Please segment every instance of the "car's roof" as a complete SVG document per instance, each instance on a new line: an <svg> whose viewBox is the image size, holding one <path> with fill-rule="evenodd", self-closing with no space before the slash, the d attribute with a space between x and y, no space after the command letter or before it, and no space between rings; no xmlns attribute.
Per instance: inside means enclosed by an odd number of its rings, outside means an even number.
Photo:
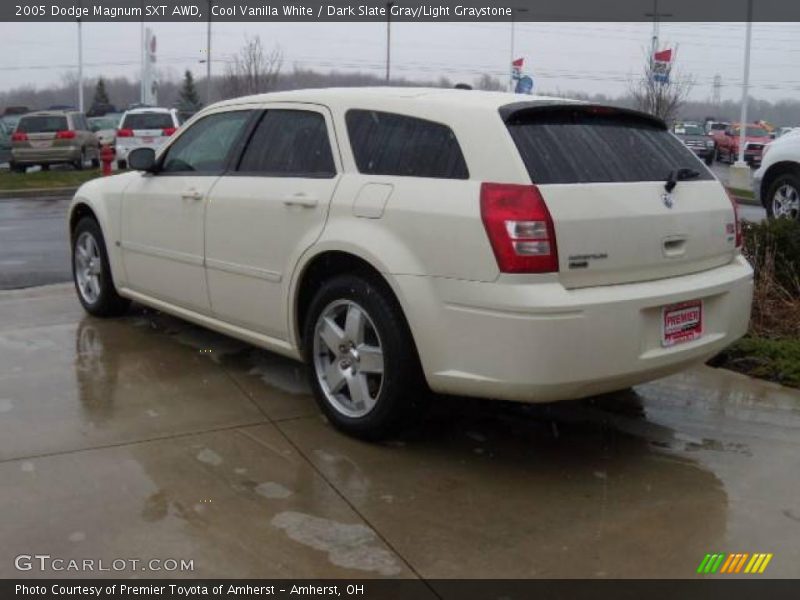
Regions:
<svg viewBox="0 0 800 600"><path fill-rule="evenodd" d="M377 87L318 88L277 92L241 97L220 102L215 106L219 107L266 102L291 102L320 103L339 106L363 104L365 101L373 105L379 105L382 101L394 105L400 102L419 105L423 104L431 106L451 106L455 104L461 107L496 109L505 105L522 102L533 104L574 103L574 100L555 97L524 95L502 92L497 92L442 88L389 87Z"/></svg>
<svg viewBox="0 0 800 600"><path fill-rule="evenodd" d="M23 119L28 117L41 116L66 116L64 115L79 112L75 110L60 110L46 110L30 112L19 116Z"/></svg>
<svg viewBox="0 0 800 600"><path fill-rule="evenodd" d="M141 107L133 109L127 110L124 114L133 114L156 113L165 113L169 114L172 113L172 109L161 107Z"/></svg>

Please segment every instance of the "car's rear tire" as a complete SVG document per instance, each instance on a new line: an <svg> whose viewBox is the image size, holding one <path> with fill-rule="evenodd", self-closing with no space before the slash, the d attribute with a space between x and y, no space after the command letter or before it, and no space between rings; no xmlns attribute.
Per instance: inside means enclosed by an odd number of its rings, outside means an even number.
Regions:
<svg viewBox="0 0 800 600"><path fill-rule="evenodd" d="M305 355L309 365L310 384L318 404L333 425L344 432L363 439L378 440L397 432L419 415L427 397L427 391L414 342L400 307L385 283L372 277L357 275L339 275L323 283L312 300L306 315L303 336Z"/></svg>
<svg viewBox="0 0 800 600"><path fill-rule="evenodd" d="M83 170L85 166L86 162L86 149L81 147L80 156L73 164L76 170Z"/></svg>
<svg viewBox="0 0 800 600"><path fill-rule="evenodd" d="M124 314L130 305L130 301L118 295L112 277L106 248L100 226L93 217L84 217L78 223L72 235L72 260L73 278L79 300L86 311L92 315L102 317L118 316Z"/></svg>
<svg viewBox="0 0 800 600"><path fill-rule="evenodd" d="M25 165L21 165L12 161L9 166L11 171L17 173L21 173L23 174L27 172L27 168Z"/></svg>
<svg viewBox="0 0 800 600"><path fill-rule="evenodd" d="M118 160L117 162L117 166L119 170L124 170L127 168L127 164L126 160Z"/></svg>
<svg viewBox="0 0 800 600"><path fill-rule="evenodd" d="M764 199L764 204L769 218L787 218L796 220L800 220L800 174L794 173L785 173L775 178L770 184L767 189L767 193Z"/></svg>
<svg viewBox="0 0 800 600"><path fill-rule="evenodd" d="M49 171L50 169L50 165L48 164L41 164L40 167L42 171Z"/></svg>

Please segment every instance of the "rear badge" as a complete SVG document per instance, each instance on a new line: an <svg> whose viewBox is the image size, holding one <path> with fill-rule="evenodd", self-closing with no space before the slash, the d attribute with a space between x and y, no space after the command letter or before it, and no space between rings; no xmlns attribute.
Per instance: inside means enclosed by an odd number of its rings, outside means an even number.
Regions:
<svg viewBox="0 0 800 600"><path fill-rule="evenodd" d="M608 253L594 253L592 254L572 255L568 257L568 265L570 269L583 269L589 267L589 262L593 260L603 260L608 258Z"/></svg>
<svg viewBox="0 0 800 600"><path fill-rule="evenodd" d="M670 192L666 192L662 194L662 200L665 207L669 209L673 208L674 204L674 200L672 195Z"/></svg>

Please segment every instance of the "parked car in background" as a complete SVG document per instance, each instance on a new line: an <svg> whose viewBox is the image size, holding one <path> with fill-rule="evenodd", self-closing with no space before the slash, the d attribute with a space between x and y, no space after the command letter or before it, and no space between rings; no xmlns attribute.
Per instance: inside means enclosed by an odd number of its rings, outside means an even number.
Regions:
<svg viewBox="0 0 800 600"><path fill-rule="evenodd" d="M115 146L117 129L119 124L119 118L112 116L103 116L101 117L90 117L87 119L91 131L94 132L101 146L106 145L113 147Z"/></svg>
<svg viewBox="0 0 800 600"><path fill-rule="evenodd" d="M76 169L83 169L89 161L96 168L99 164L99 147L97 139L83 114L76 111L39 111L22 116L12 136L12 153L11 168L15 171L24 173L29 166L39 165L44 169L48 169L50 165L64 163L72 164Z"/></svg>
<svg viewBox="0 0 800 600"><path fill-rule="evenodd" d="M707 121L705 124L705 128L706 134L712 137L718 133L724 132L728 128L730 124L728 122L714 121Z"/></svg>
<svg viewBox="0 0 800 600"><path fill-rule="evenodd" d="M707 136L705 130L701 125L693 123L682 123L674 127L673 132L682 142L708 165L712 164L714 157L714 141Z"/></svg>
<svg viewBox="0 0 800 600"><path fill-rule="evenodd" d="M116 135L117 164L120 169L125 169L127 165L127 157L130 151L136 148L147 147L157 150L167 141L180 125L178 115L175 109L152 107L130 109L123 114Z"/></svg>
<svg viewBox="0 0 800 600"><path fill-rule="evenodd" d="M7 125L3 119L0 119L0 164L7 163L10 161L11 155L11 141L12 129Z"/></svg>
<svg viewBox="0 0 800 600"><path fill-rule="evenodd" d="M740 124L736 123L731 125L722 132L717 132L714 136L715 159L732 164L738 160L740 144ZM770 134L765 128L755 124L747 124L745 132L744 161L751 166L758 166L761 162L763 147L772 141Z"/></svg>
<svg viewBox="0 0 800 600"><path fill-rule="evenodd" d="M800 220L800 135L791 132L783 135L765 147L761 165L753 176L753 186L754 196L763 204L770 218L787 218Z"/></svg>
<svg viewBox="0 0 800 600"><path fill-rule="evenodd" d="M10 106L5 109L3 113L2 118L5 123L13 132L17 125L21 117L29 112L28 106Z"/></svg>
<svg viewBox="0 0 800 600"><path fill-rule="evenodd" d="M234 99L207 107L186 123L157 155L152 148L137 148L128 154L131 172L90 181L78 190L69 210L76 294L90 315L122 314L132 299L307 363L310 385L327 418L343 431L368 438L383 437L417 414L427 386L438 392L529 402L547 402L605 393L660 377L708 359L747 331L752 292L752 270L740 251L741 235L735 204L718 181L658 118L631 110L508 93L387 87L292 91Z"/></svg>

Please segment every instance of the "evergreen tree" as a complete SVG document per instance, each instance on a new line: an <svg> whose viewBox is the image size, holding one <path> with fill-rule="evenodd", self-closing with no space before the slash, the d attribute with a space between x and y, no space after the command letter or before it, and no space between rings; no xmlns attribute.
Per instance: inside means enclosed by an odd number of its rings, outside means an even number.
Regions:
<svg viewBox="0 0 800 600"><path fill-rule="evenodd" d="M183 83L179 93L179 97L178 106L180 111L184 113L191 114L198 111L202 107L191 71L186 70Z"/></svg>
<svg viewBox="0 0 800 600"><path fill-rule="evenodd" d="M101 76L97 81L94 96L93 105L106 104L110 104L110 100L107 91L105 87L105 82Z"/></svg>

